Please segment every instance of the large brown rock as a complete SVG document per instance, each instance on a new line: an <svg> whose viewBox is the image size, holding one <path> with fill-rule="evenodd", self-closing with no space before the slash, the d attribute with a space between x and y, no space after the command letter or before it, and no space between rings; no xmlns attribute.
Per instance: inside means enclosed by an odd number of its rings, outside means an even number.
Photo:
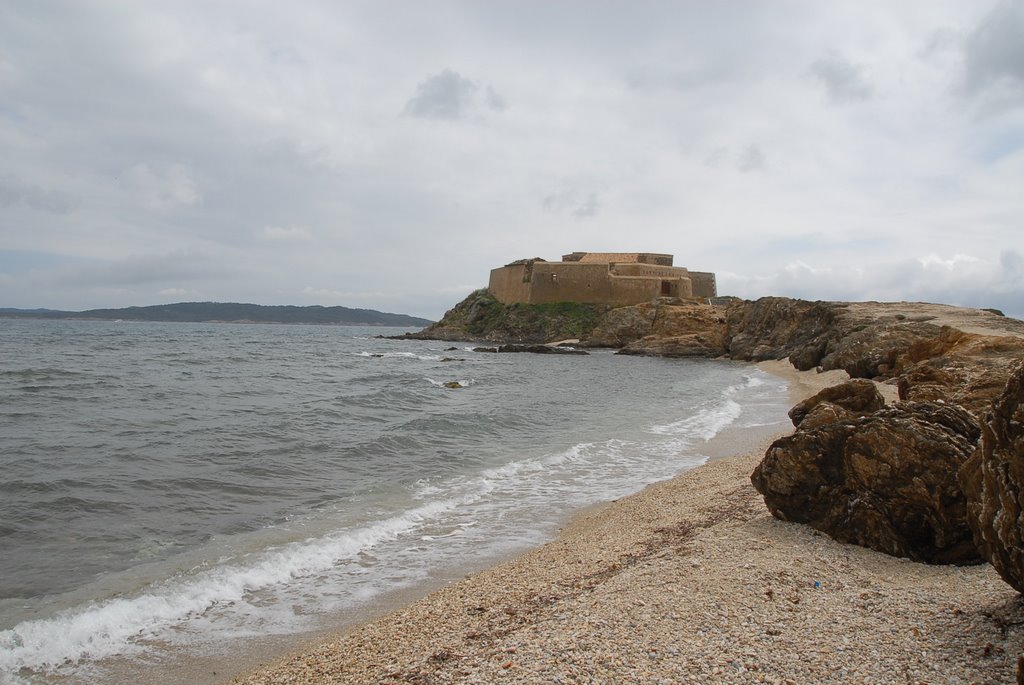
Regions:
<svg viewBox="0 0 1024 685"><path fill-rule="evenodd" d="M794 426L800 427L812 412L821 413L818 408L829 404L828 411L839 418L852 418L853 416L869 414L883 408L886 403L873 382L861 379L854 380L825 388L813 396L802 401L789 410L788 414ZM824 422L818 420L819 425Z"/></svg>
<svg viewBox="0 0 1024 685"><path fill-rule="evenodd" d="M621 347L624 354L676 357L717 357L726 354L726 325L724 307L662 298L650 302L614 309L603 316L600 322L583 341L585 345L595 347Z"/></svg>
<svg viewBox="0 0 1024 685"><path fill-rule="evenodd" d="M980 560L966 518L966 500L955 475L974 450L980 430L970 414L959 407L935 403L903 403L865 416L845 419L798 432L774 442L750 478L774 517L807 524L841 541L860 545L893 555L931 563L976 563Z"/></svg>
<svg viewBox="0 0 1024 685"><path fill-rule="evenodd" d="M729 354L732 358L753 361L788 358L798 370L808 370L818 366L830 344L839 333L835 327L837 308L834 303L805 301L779 297L765 297L753 302L737 301L729 305L727 312Z"/></svg>
<svg viewBox="0 0 1024 685"><path fill-rule="evenodd" d="M1003 391L1012 373L1013 362L1024 357L1024 338L1018 336L984 335L968 333L945 326L935 339L921 341L910 348L907 354L907 364L898 377L899 398L920 401L933 401L939 399L961 405L979 417L985 416L994 401Z"/></svg>
<svg viewBox="0 0 1024 685"><path fill-rule="evenodd" d="M959 471L959 480L967 499L968 521L973 531L976 544L982 554L993 566L1004 580L1020 592L1024 592L1024 489L1024 362L1017 361L1003 392L982 424L981 445Z"/></svg>

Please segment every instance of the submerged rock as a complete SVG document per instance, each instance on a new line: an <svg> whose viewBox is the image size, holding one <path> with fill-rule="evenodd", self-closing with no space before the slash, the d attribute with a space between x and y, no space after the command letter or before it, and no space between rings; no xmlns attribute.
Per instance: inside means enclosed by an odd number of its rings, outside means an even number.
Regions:
<svg viewBox="0 0 1024 685"><path fill-rule="evenodd" d="M970 413L952 405L907 402L863 416L848 418L804 429L774 442L750 478L755 488L761 493L771 514L783 520L808 524L842 542L857 544L896 556L929 563L969 564L981 561L967 522L967 502L955 474L973 453L980 430Z"/></svg>
<svg viewBox="0 0 1024 685"><path fill-rule="evenodd" d="M959 480L967 499L968 519L978 548L1005 581L1024 594L1024 362L1018 360L1003 392L982 424L981 443L968 462L960 468Z"/></svg>
<svg viewBox="0 0 1024 685"><path fill-rule="evenodd" d="M576 355L588 355L589 353L583 350L579 350L565 347L558 347L541 344L530 344L526 345L520 344L510 344L497 347L497 352L502 353L524 353L547 354Z"/></svg>
<svg viewBox="0 0 1024 685"><path fill-rule="evenodd" d="M452 389L460 389L466 387L457 381L448 381L443 383L444 387Z"/></svg>

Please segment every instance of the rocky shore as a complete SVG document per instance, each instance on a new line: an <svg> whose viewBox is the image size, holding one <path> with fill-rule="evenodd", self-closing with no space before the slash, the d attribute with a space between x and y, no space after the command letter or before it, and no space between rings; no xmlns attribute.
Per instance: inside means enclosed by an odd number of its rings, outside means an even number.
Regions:
<svg viewBox="0 0 1024 685"><path fill-rule="evenodd" d="M744 445L741 438L729 448L742 454L721 459L576 518L555 541L513 560L445 587L423 599L318 646L230 682L249 685L310 683L1013 683L1018 654L1024 646L1024 610L1015 591L988 566L929 566L837 541L809 527L785 523L771 516L748 478L768 445ZM767 369L790 376L795 400L811 396L824 384L844 380L846 373L797 373L781 363Z"/></svg>
<svg viewBox="0 0 1024 685"><path fill-rule="evenodd" d="M231 682L251 685L277 683L1001 683L1024 682L1020 656L1024 647L1024 549L1021 493L1024 485L1024 323L993 312L915 303L829 303L769 298L714 306L664 301L603 312L579 335L582 345L620 347L624 353L768 360L766 368L791 379L794 432L762 445L734 444L733 454L579 517L552 543L453 585L323 644ZM551 340L564 336L550 320L542 326ZM455 337L458 317L447 317L442 328ZM473 303L459 315L467 322Z"/></svg>

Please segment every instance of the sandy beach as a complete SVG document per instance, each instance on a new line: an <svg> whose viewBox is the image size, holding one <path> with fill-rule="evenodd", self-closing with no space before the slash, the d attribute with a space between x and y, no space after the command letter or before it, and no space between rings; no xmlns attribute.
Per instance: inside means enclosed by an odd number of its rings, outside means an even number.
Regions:
<svg viewBox="0 0 1024 685"><path fill-rule="evenodd" d="M989 567L927 566L838 542L808 527L773 520L748 478L769 443L740 433L719 444L717 458L700 467L578 516L553 541L505 563L450 584L409 605L229 682L250 685L297 683L909 683L1011 683L1024 642L1024 609L1018 595ZM793 403L846 376L844 372L797 373L786 362L770 362L761 368L789 379ZM882 386L890 401L896 388Z"/></svg>

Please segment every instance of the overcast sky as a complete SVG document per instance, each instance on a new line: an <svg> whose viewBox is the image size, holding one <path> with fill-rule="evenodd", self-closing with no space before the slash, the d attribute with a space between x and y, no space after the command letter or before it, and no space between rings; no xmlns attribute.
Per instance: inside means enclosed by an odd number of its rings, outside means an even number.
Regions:
<svg viewBox="0 0 1024 685"><path fill-rule="evenodd" d="M524 256L555 259L571 251L645 251L673 253L677 265L717 273L720 293L748 297L784 295L816 299L926 300L1000 309L1024 317L1024 2L923 1L764 2L336 2L10 0L0 4L0 306L77 309L200 300L363 307L435 318L488 279L488 270Z"/></svg>

